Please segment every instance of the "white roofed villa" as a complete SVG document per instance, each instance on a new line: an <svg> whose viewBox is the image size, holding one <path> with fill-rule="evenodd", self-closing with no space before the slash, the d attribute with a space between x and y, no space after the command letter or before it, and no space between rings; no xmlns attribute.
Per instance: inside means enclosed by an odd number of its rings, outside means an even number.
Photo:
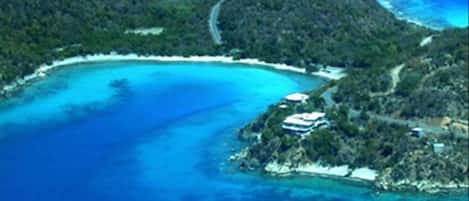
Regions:
<svg viewBox="0 0 469 201"><path fill-rule="evenodd" d="M294 114L290 116L289 116L283 121L282 128L290 132L291 133L298 135L307 135L312 131L315 129L325 125L329 125L329 121L325 118L326 114L325 113L317 112L311 112L313 113L308 113Z"/></svg>
<svg viewBox="0 0 469 201"><path fill-rule="evenodd" d="M289 103L306 103L306 102L309 98L309 96L305 94L299 93L294 93L292 94L291 94L285 97L285 101Z"/></svg>

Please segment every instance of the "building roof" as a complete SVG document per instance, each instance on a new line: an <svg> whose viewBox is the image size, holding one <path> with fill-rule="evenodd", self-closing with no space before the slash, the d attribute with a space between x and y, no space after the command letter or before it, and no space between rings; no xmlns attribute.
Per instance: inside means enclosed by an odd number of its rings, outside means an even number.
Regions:
<svg viewBox="0 0 469 201"><path fill-rule="evenodd" d="M441 143L437 143L433 144L433 147L436 148L444 148L445 146L445 144Z"/></svg>
<svg viewBox="0 0 469 201"><path fill-rule="evenodd" d="M306 121L302 119L295 116L290 116L286 118L283 122L285 124L289 124L301 126L312 126L313 124L313 122Z"/></svg>
<svg viewBox="0 0 469 201"><path fill-rule="evenodd" d="M325 113L317 112L314 112L310 113L306 113L302 114L302 119L304 119L306 121L315 121L321 118L325 117L326 114Z"/></svg>
<svg viewBox="0 0 469 201"><path fill-rule="evenodd" d="M415 132L423 132L423 129L421 128L414 128L410 131Z"/></svg>
<svg viewBox="0 0 469 201"><path fill-rule="evenodd" d="M445 144L441 143L435 143L434 145L433 143L433 148L434 152L441 153L445 151Z"/></svg>
<svg viewBox="0 0 469 201"><path fill-rule="evenodd" d="M303 126L311 126L315 123L314 122L323 117L327 114L323 113L317 112L311 112L313 113L308 113L294 114L286 118L283 123L288 124L298 125Z"/></svg>
<svg viewBox="0 0 469 201"><path fill-rule="evenodd" d="M285 97L286 100L291 101L298 102L303 101L309 98L309 96L305 94L299 93L293 93L295 94L291 94Z"/></svg>
<svg viewBox="0 0 469 201"><path fill-rule="evenodd" d="M285 104L281 104L280 106L279 104L279 108L284 109L288 108L289 107Z"/></svg>

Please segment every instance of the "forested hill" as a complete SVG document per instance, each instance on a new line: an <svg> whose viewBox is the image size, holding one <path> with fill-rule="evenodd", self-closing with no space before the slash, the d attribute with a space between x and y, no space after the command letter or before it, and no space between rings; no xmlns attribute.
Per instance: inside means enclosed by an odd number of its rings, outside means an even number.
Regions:
<svg viewBox="0 0 469 201"><path fill-rule="evenodd" d="M53 1L35 0L2 0L0 8L0 86L16 78L30 73L41 64L58 58L88 53L106 53L111 51L145 53L151 53L161 55L178 55L211 54L214 50L207 28L208 13L211 7L217 0L151 0L88 0L84 1L68 0ZM126 30L136 28L150 28L152 27L160 27L164 29L163 34L156 36L141 36L124 34Z"/></svg>
<svg viewBox="0 0 469 201"><path fill-rule="evenodd" d="M420 119L439 119L443 118L467 122L469 102L468 79L468 29L453 29L442 31L434 31L397 19L374 0L261 0L257 1L245 0L232 0L224 2L220 21L226 50L243 57L255 57L271 62L285 63L303 67L313 70L317 69L317 63L338 66L350 67L349 76L339 82L338 93L334 96L336 100L359 110L369 111L401 118ZM427 44L421 45L425 38ZM404 68L396 68L402 64Z"/></svg>
<svg viewBox="0 0 469 201"><path fill-rule="evenodd" d="M220 21L224 39L228 49L240 49L244 56L261 58L268 61L279 62L301 66L308 66L312 63L320 63L332 65L364 67L394 63L396 59L402 59L408 57L425 35L429 34L429 30L398 20L390 13L383 8L374 0L274 0L233 0L224 2Z"/></svg>
<svg viewBox="0 0 469 201"><path fill-rule="evenodd" d="M435 123L454 120L466 122L469 117L469 87L469 28L461 29L446 30L433 35L431 43L417 49L414 56L406 60L398 60L404 66L400 72L395 75L399 80L393 87L390 72L395 67L387 68L375 68L368 70L358 70L350 71L350 76L340 82L338 93L334 96L337 100L351 105L355 108L385 114L391 114L400 118L413 119L435 120Z"/></svg>

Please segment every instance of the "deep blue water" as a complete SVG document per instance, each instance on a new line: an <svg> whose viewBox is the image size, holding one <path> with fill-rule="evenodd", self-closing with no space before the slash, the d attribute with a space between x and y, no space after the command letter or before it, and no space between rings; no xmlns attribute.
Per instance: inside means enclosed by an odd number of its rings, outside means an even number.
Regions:
<svg viewBox="0 0 469 201"><path fill-rule="evenodd" d="M1 104L0 111L0 200L5 201L190 201L198 200L216 201L269 201L274 200L342 201L346 200L357 201L373 200L380 201L394 201L441 200L456 201L468 200L464 195L425 196L421 195L388 193L379 195L365 185L348 184L332 180L310 177L273 178L240 172L226 160L233 150L241 146L236 137L236 130L254 118L270 104L275 102L288 93L312 89L322 85L322 81L297 75L238 65L183 63L154 63L119 62L115 63L86 64L69 67L54 73L47 79L36 83L15 98Z"/></svg>
<svg viewBox="0 0 469 201"><path fill-rule="evenodd" d="M387 8L399 17L410 20L419 22L427 26L438 29L454 27L468 27L468 9L469 4L467 0L378 0L383 6Z"/></svg>

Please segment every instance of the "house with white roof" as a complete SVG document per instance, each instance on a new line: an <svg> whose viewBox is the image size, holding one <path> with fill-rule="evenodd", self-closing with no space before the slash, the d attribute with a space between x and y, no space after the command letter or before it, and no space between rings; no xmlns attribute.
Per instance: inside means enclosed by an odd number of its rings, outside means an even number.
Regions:
<svg viewBox="0 0 469 201"><path fill-rule="evenodd" d="M294 93L289 95L284 98L287 103L296 103L294 104L301 103L306 103L306 102L309 98L309 96L305 94L299 93Z"/></svg>
<svg viewBox="0 0 469 201"><path fill-rule="evenodd" d="M293 133L303 135L308 133L311 131L312 131L313 126L313 122L306 121L300 118L297 117L299 116L289 116L283 121L282 128Z"/></svg>
<svg viewBox="0 0 469 201"><path fill-rule="evenodd" d="M425 133L423 129L421 128L414 128L410 131L410 135L416 137L421 137L425 136Z"/></svg>
<svg viewBox="0 0 469 201"><path fill-rule="evenodd" d="M302 135L306 135L308 134L315 129L316 129L322 126L326 126L329 125L329 121L325 118L326 113L314 112L310 113L294 114L290 116L289 116L283 121L282 126L283 129L288 131L294 134Z"/></svg>

